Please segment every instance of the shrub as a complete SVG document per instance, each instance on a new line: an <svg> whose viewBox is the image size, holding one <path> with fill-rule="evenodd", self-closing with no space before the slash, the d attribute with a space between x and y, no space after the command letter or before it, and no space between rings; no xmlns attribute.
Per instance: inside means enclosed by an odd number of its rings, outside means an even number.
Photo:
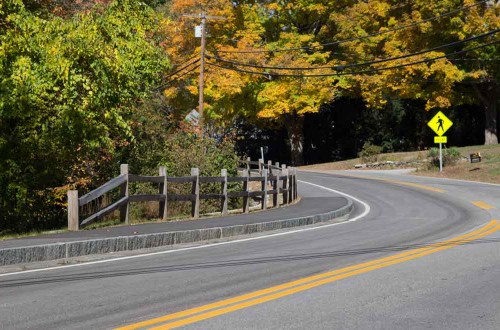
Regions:
<svg viewBox="0 0 500 330"><path fill-rule="evenodd" d="M432 158L439 157L439 149L437 148L433 148L429 149L427 154L428 158Z"/></svg>
<svg viewBox="0 0 500 330"><path fill-rule="evenodd" d="M378 158L378 156L382 151L382 147L375 145L368 141L363 146L362 150L358 154L362 161L365 162L376 162Z"/></svg>
<svg viewBox="0 0 500 330"><path fill-rule="evenodd" d="M452 147L448 149L446 149L447 155L447 156L452 158L456 160L455 161L459 159L461 156L461 154L457 147Z"/></svg>
<svg viewBox="0 0 500 330"><path fill-rule="evenodd" d="M452 148L446 148L442 150L443 158L443 166L447 166L456 164L456 162L460 159L461 155L459 150L455 147L450 147ZM432 167L439 167L439 149L437 148L431 148L428 152L428 156L430 159L430 163Z"/></svg>
<svg viewBox="0 0 500 330"><path fill-rule="evenodd" d="M177 177L190 176L190 168L199 168L201 176L220 176L222 169L227 169L229 176L237 176L238 157L234 150L234 144L231 138L201 138L194 134L183 130L176 130L164 136L161 146L157 146L152 154L142 156L142 163L132 168L130 172L151 175L158 175L158 166L165 166L167 170L167 175ZM143 203L132 206L133 218L145 219L158 217L157 203ZM186 202L174 202L168 204L168 211L169 217L188 216L190 212L191 204ZM200 207L200 214L220 211L220 200L202 200ZM191 194L192 184L173 183L168 185L168 192L178 194ZM206 183L201 185L201 194L207 194L220 193L221 183ZM131 194L144 193L156 193L157 188L136 183L131 189ZM238 185L230 184L227 189L238 189ZM142 164L149 164L147 168ZM228 207L235 207L234 203ZM152 159L158 163L153 164Z"/></svg>

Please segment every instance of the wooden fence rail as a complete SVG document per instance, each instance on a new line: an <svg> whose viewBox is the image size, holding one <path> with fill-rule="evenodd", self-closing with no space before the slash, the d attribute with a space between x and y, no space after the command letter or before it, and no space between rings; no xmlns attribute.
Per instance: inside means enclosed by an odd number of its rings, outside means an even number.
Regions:
<svg viewBox="0 0 500 330"><path fill-rule="evenodd" d="M228 177L226 168L221 170L221 176L215 177L200 177L198 168L191 168L191 176L181 177L168 177L165 166L159 167L159 176L147 176L130 174L128 165L123 163L120 167L120 175L112 179L98 188L80 197L77 190L68 190L68 230L76 231L118 210L120 214L120 219L124 224L129 224L129 204L135 202L158 202L159 217L166 221L168 216L168 202L191 202L191 217L199 218L200 200L217 199L221 200L220 211L222 215L228 215L228 198L242 198L242 211L248 214L250 205L250 198L260 198L262 209L268 209L268 196L272 196L273 207L280 207L278 195L282 194L282 205L289 204L297 198L297 188L296 169L277 164L273 165L269 161L266 165L262 160L255 162L249 160L240 162L245 166L239 170L241 176L233 177ZM98 200L106 194L118 188L120 189L118 200L100 209L91 215L81 220L80 210L88 204ZM158 194L147 194L129 195L129 184L136 182L158 184ZM191 183L191 194L179 194L167 193L167 186L172 183ZM210 183L220 183L220 193L200 193L200 185ZM228 185L232 182L242 182L242 191L228 191ZM260 182L260 190L250 191L250 182Z"/></svg>

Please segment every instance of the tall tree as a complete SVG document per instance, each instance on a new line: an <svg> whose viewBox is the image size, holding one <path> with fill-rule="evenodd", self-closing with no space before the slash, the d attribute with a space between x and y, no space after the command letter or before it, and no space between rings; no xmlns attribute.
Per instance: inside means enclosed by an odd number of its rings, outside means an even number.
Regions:
<svg viewBox="0 0 500 330"><path fill-rule="evenodd" d="M0 231L7 226L33 229L53 226L61 221L61 206L65 190L56 188L68 185L81 184L96 174L95 170L110 162L119 150L134 140L131 127L133 105L148 95L151 86L158 83L158 73L169 67L169 61L158 45L158 24L161 20L152 9L141 2L132 0L116 1L105 7L98 7L68 18L64 18L26 8L21 0L7 0L0 8L1 21L0 38L0 168ZM35 204L39 205L38 212L34 212ZM47 212L40 211L44 207Z"/></svg>
<svg viewBox="0 0 500 330"><path fill-rule="evenodd" d="M485 143L497 143L496 122L496 99L494 95L499 92L494 80L499 71L495 62L483 62L495 56L498 46L493 45L469 51L494 40L494 35L467 42L462 41L497 29L499 23L498 8L494 6L487 6L484 1L414 1L410 3L402 3L384 0L374 1L356 3L341 12L332 12L331 19L337 23L337 37L357 39L340 46L341 50L358 55L351 62L373 61L434 49L445 44L453 45L399 60L384 62L360 68L366 70L375 69L372 73L353 76L352 81L366 101L373 106L383 105L392 96L426 101L426 110L437 108L447 108L454 104L475 100L481 102L484 106L486 118ZM470 89L476 98L457 92L460 84L467 82L475 82ZM413 62L422 62L410 66L384 71L377 70ZM423 60L446 56L445 58L424 62ZM361 13L365 19L356 19ZM394 30L389 33L383 33L388 30ZM367 36L359 40L358 36Z"/></svg>
<svg viewBox="0 0 500 330"><path fill-rule="evenodd" d="M452 105L467 102L482 102L486 116L485 143L496 143L497 81L498 68L495 61L484 62L495 57L497 46L481 47L495 39L493 34L479 38L475 37L498 28L498 6L487 6L484 0L418 0L407 2L392 0L372 0L368 1L346 0L336 2L317 0L281 1L234 1L230 3L219 1L196 2L191 0L174 0L171 5L183 12L195 13L204 10L213 15L226 15L227 21L213 21L209 31L209 64L206 80L207 114L223 124L238 114L264 118L281 123L288 129L294 164L301 164L301 118L305 113L316 112L321 104L342 96L361 97L369 107L382 109L393 99L424 100L426 110L448 108ZM182 21L180 25L171 21L177 32L176 50L194 48L192 36L184 38L188 30L179 30L189 25ZM185 88L193 97L197 95L197 79L191 79ZM465 95L461 92L460 85L473 82L474 87ZM463 61L477 58L482 61Z"/></svg>
<svg viewBox="0 0 500 330"><path fill-rule="evenodd" d="M207 6L193 1L180 0L172 2L172 8L177 8L178 13L193 13L204 11L211 15L222 15L226 17L226 21L214 21L209 29L208 48L209 65L207 69L205 94L206 98L206 115L220 124L224 125L239 116L268 118L285 126L289 133L291 151L293 164L302 164L303 135L302 130L303 114L318 111L320 105L334 97L333 78L327 78L322 80L289 78L259 70L253 75L218 60L223 56L226 61L240 61L267 66L309 67L326 63L329 56L327 52L302 50L272 53L275 48L300 48L315 42L315 35L319 30L323 20L327 17L325 6L316 4L310 1L286 2L268 2L242 1L230 3L219 1L213 1ZM185 19L173 24L169 27L187 38L179 37L179 43L173 42L177 46L173 53L180 53L178 49L191 49L193 24ZM168 96L175 98L183 94L180 84L165 90ZM191 80L187 88L193 96L197 95L197 80ZM263 52L246 52L252 49L263 49ZM291 75L294 71L282 71Z"/></svg>
<svg viewBox="0 0 500 330"><path fill-rule="evenodd" d="M484 108L485 114L485 144L498 144L498 140L497 121L500 114L498 107L498 101L500 97L500 85L498 81L500 78L500 66L498 62L498 55L500 51L500 46L497 44L468 53L461 58L455 61L456 65L467 72L467 80L471 81L475 95L475 99L481 103ZM482 33L500 28L500 3L496 1L490 1L484 6L476 8L470 11L463 23L462 31L456 35L460 38L464 38L468 36ZM472 1L468 1L465 3L472 3Z"/></svg>

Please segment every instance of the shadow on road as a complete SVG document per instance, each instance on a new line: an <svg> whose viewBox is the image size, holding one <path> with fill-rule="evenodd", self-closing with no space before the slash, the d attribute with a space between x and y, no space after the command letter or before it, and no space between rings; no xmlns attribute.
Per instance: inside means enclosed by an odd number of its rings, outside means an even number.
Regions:
<svg viewBox="0 0 500 330"><path fill-rule="evenodd" d="M428 243L360 249L306 254L300 254L279 256L262 258L254 258L233 260L214 262L208 262L192 264L187 264L119 270L103 272L91 272L68 275L36 277L22 279L4 280L0 280L0 288L18 287L63 282L71 282L96 279L159 273L185 271L251 265L304 260L327 258L333 258L345 256L361 255L384 252L394 252L410 250L429 246L439 244L439 246L456 245L456 242L442 243L436 242ZM493 238L489 239L481 239L463 243L461 245L483 244L490 243L500 243L500 238Z"/></svg>

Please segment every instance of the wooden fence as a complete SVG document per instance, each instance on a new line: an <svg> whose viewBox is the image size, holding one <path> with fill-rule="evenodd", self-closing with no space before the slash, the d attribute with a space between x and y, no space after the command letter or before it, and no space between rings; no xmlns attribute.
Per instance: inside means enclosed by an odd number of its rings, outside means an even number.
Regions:
<svg viewBox="0 0 500 330"><path fill-rule="evenodd" d="M221 200L220 211L222 215L228 215L228 198L242 198L242 211L248 214L250 205L250 197L260 197L262 209L268 209L268 196L272 196L273 207L289 204L297 198L297 182L295 169L284 165L280 167L278 163L272 165L270 161L266 164L261 160L253 162L249 159L241 162L244 166L240 171L241 176L233 177L228 177L226 168L221 170L221 176L213 177L200 177L198 168L192 168L190 177L169 177L165 167L159 167L159 176L147 176L130 174L128 165L123 163L120 167L120 175L112 179L100 187L80 197L77 190L68 190L68 230L76 231L119 209L121 223L129 224L129 204L134 202L158 201L158 216L165 221L168 219L168 202L191 202L191 217L199 218L200 200L217 199ZM118 200L100 209L91 215L81 220L80 210L90 203L97 201L108 192L120 188ZM158 194L149 194L129 195L129 184L135 182L153 183L158 185ZM179 194L167 193L167 187L169 183L192 183L191 194ZM220 183L220 193L204 194L200 193L200 185L208 183ZM242 191L228 191L229 182L242 182ZM256 191L250 191L250 182L260 182L261 189ZM282 194L282 204L280 204L278 196Z"/></svg>

